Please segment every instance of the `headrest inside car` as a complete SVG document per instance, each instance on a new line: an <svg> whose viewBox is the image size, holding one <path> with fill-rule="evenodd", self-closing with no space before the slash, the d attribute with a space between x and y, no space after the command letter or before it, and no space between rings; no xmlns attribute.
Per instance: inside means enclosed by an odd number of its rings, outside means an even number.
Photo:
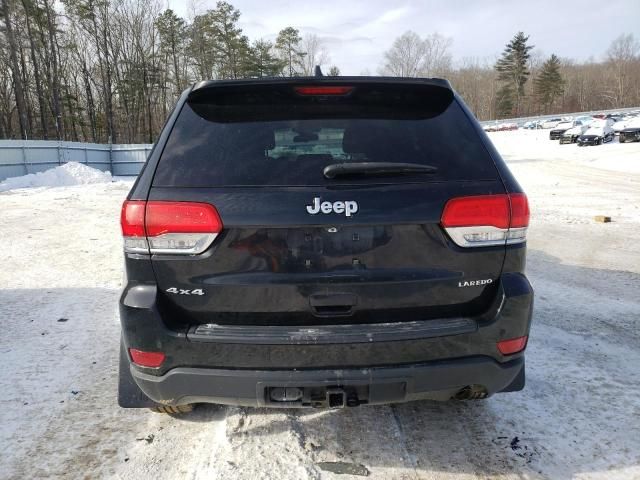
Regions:
<svg viewBox="0 0 640 480"><path fill-rule="evenodd" d="M228 129L228 133L230 138L228 139L233 148L245 153L262 152L275 148L275 135L273 130L263 126L251 125L236 125Z"/></svg>

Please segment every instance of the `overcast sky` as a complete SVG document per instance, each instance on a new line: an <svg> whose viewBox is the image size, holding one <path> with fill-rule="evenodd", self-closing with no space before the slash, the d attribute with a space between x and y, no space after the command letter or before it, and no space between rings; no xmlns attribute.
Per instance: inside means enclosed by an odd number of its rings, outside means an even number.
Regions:
<svg viewBox="0 0 640 480"><path fill-rule="evenodd" d="M502 50L505 44L519 29L530 35L530 43L547 55L555 53L561 57L570 57L580 60L602 58L610 42L621 33L632 33L640 41L640 0L530 0L526 1L492 0L475 1L471 0L428 1L408 0L229 0L241 13L240 25L251 40L259 38L275 39L278 31L287 26L298 28L303 33L314 33L324 40L331 55L331 63L339 66L343 75L359 75L367 68L372 74L376 72L382 60L382 54L392 43L395 38L407 30L412 30L423 36L436 32L453 38L452 51L455 62L465 57L478 57L493 60ZM215 0L165 0L180 15L188 19L194 3L201 12L215 6Z"/></svg>

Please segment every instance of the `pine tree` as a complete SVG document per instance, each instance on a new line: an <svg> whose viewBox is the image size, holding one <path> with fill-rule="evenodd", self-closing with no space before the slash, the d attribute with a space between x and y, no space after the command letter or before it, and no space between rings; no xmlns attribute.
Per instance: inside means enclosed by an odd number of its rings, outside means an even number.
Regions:
<svg viewBox="0 0 640 480"><path fill-rule="evenodd" d="M542 65L540 72L534 80L534 92L547 113L557 97L562 95L564 91L564 87L565 83L560 72L561 63L559 58L553 53L550 58Z"/></svg>
<svg viewBox="0 0 640 480"><path fill-rule="evenodd" d="M302 50L300 44L302 40L297 29L291 27L287 27L279 32L276 40L275 47L278 52L285 66L283 75L291 77L300 75L304 69L304 64L303 62L305 54Z"/></svg>
<svg viewBox="0 0 640 480"><path fill-rule="evenodd" d="M189 49L194 60L199 78L216 78L220 79L239 78L246 76L246 71L250 50L248 37L242 34L242 30L238 25L240 11L227 2L218 1L215 8L195 17L190 30L190 42Z"/></svg>
<svg viewBox="0 0 640 480"><path fill-rule="evenodd" d="M494 67L498 74L498 79L506 84L498 91L505 95L510 95L508 99L498 97L498 105L506 106L510 103L515 111L510 112L519 115L521 99L524 95L524 87L530 73L527 66L530 56L529 51L534 47L527 44L529 37L522 32L518 32L506 46L501 57L497 62Z"/></svg>
<svg viewBox="0 0 640 480"><path fill-rule="evenodd" d="M245 74L245 70L247 63L247 59L249 52L249 42L248 37L242 34L242 29L238 27L238 23L240 16L240 11L230 4L223 1L218 1L215 10L210 11L210 22L209 26L212 35L217 41L215 45L217 50L218 68L218 78L242 78Z"/></svg>
<svg viewBox="0 0 640 480"><path fill-rule="evenodd" d="M501 87L496 93L496 112L498 118L502 118L512 116L513 112L513 91L511 85L508 84Z"/></svg>
<svg viewBox="0 0 640 480"><path fill-rule="evenodd" d="M273 54L273 45L271 42L264 40L256 40L252 44L248 60L247 73L249 77L267 77L278 76L282 71L284 67L284 63Z"/></svg>
<svg viewBox="0 0 640 480"><path fill-rule="evenodd" d="M182 88L186 86L186 79L183 77L180 59L184 57L185 39L187 30L186 23L183 19L177 16L171 9L168 9L158 16L155 23L158 30L160 42L160 50L170 62L173 75L174 90L175 94L179 94Z"/></svg>
<svg viewBox="0 0 640 480"><path fill-rule="evenodd" d="M340 69L336 66L334 65L329 69L328 76L340 76Z"/></svg>

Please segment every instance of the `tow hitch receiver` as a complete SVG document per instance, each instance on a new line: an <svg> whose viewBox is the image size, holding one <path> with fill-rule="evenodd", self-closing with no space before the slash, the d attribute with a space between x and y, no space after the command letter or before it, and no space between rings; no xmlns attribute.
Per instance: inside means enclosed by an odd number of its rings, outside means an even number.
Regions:
<svg viewBox="0 0 640 480"><path fill-rule="evenodd" d="M342 408L346 406L353 407L367 402L365 399L367 395L366 388L351 388L347 390L341 387L270 387L266 389L266 403L271 406L278 407L292 407L297 406L319 408Z"/></svg>
<svg viewBox="0 0 640 480"><path fill-rule="evenodd" d="M346 395L343 389L333 388L331 389L327 389L326 396L326 400L329 408L343 408L346 403ZM326 405L322 405L323 407Z"/></svg>

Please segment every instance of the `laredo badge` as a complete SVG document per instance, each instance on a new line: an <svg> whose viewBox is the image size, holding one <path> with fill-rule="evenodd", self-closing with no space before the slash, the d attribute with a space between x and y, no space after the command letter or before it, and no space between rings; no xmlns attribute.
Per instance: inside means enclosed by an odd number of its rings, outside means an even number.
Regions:
<svg viewBox="0 0 640 480"><path fill-rule="evenodd" d="M483 279L481 280L476 280L459 282L458 285L459 288L466 287L478 286L490 284L494 281L491 279Z"/></svg>

